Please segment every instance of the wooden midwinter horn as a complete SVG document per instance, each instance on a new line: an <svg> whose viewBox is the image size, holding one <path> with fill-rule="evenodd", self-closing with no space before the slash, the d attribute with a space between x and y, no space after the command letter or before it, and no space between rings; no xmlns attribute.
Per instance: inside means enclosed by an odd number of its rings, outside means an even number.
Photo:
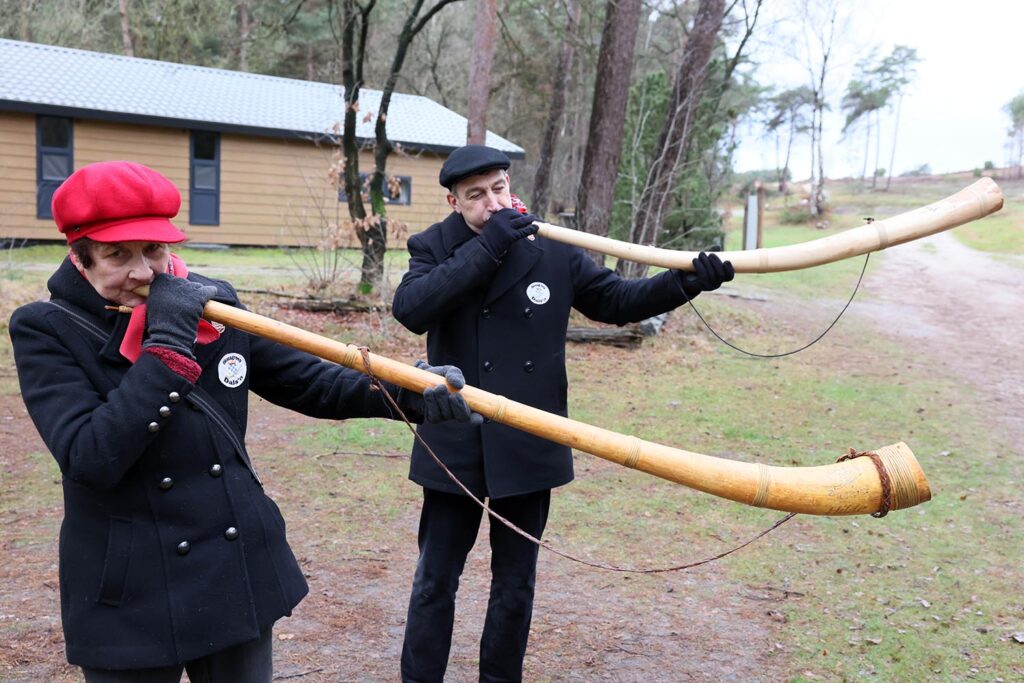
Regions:
<svg viewBox="0 0 1024 683"><path fill-rule="evenodd" d="M804 269L883 249L934 234L992 214L1003 206L1003 193L991 178L983 178L953 195L926 206L883 220L876 220L865 225L826 237L794 245L743 251L718 252L720 259L731 261L736 273L768 273ZM538 234L546 238L631 261L659 267L692 270L692 261L699 252L671 250L619 241L538 221Z"/></svg>
<svg viewBox="0 0 1024 683"><path fill-rule="evenodd" d="M806 467L780 467L734 461L668 447L555 415L467 385L461 392L472 409L490 419L610 461L725 498L759 507L817 515L850 515L882 511L885 488L890 490L889 510L908 508L931 499L928 482L911 450L903 442L877 449L879 467L872 458L862 457L826 465ZM369 352L370 368L366 368L360 349L254 313L210 301L203 312L207 319L296 348L420 393L444 381L437 375Z"/></svg>

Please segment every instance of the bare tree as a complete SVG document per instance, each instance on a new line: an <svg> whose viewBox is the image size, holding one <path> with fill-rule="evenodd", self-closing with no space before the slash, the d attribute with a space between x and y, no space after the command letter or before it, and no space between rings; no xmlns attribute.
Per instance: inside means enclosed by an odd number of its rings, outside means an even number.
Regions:
<svg viewBox="0 0 1024 683"><path fill-rule="evenodd" d="M829 73L832 68L837 36L843 33L846 23L846 14L841 13L841 0L803 0L799 7L804 48L803 60L813 98L811 137L811 171L812 189L809 207L811 215L817 216L825 211L825 178L823 144L823 128L824 112L828 108L826 87Z"/></svg>
<svg viewBox="0 0 1024 683"><path fill-rule="evenodd" d="M885 190L889 190L895 161L896 146L899 126L901 103L907 87L915 74L915 66L920 60L915 49L901 45L896 45L889 56L885 58L879 68L885 86L889 92L893 93L896 99L892 146Z"/></svg>
<svg viewBox="0 0 1024 683"><path fill-rule="evenodd" d="M439 0L420 17L425 0L414 0L405 20L382 94L375 125L375 142L374 151L375 169L370 179L370 198L373 214L370 219L357 226L357 234L363 249L363 262L359 287L360 292L367 293L377 290L383 279L384 256L386 251L388 221L384 193L387 186L386 166L388 157L395 149L386 134L386 125L390 103L410 45L415 37L436 14L446 6L460 0Z"/></svg>
<svg viewBox="0 0 1024 683"><path fill-rule="evenodd" d="M1016 166L1016 177L1021 178L1024 173L1024 93L1021 93L1008 102L1004 107L1004 111L1010 116L1011 126L1008 130L1007 134L1009 138L1008 145L1010 152L1010 163Z"/></svg>
<svg viewBox="0 0 1024 683"><path fill-rule="evenodd" d="M641 13L641 0L608 0L597 66L590 122L576 207L576 228L586 232L606 236L611 218L615 184L622 151L622 141L636 39ZM604 255L594 254L594 259L603 264Z"/></svg>
<svg viewBox="0 0 1024 683"><path fill-rule="evenodd" d="M253 18L250 9L249 2L244 1L237 4L238 40L238 69L241 71L249 71L249 52L251 39L251 35L253 28Z"/></svg>
<svg viewBox="0 0 1024 683"><path fill-rule="evenodd" d="M790 175L790 163L793 144L796 138L809 132L809 122L804 111L812 107L813 95L805 85L788 89L770 98L771 114L766 126L768 130L776 135L777 146L782 137L781 131L785 130L785 152L781 162L777 164L777 174L778 190L788 199L788 182Z"/></svg>
<svg viewBox="0 0 1024 683"><path fill-rule="evenodd" d="M133 57L135 56L132 34L127 9L127 0L119 0L118 5L120 19L121 35L124 52L126 56Z"/></svg>
<svg viewBox="0 0 1024 683"><path fill-rule="evenodd" d="M571 69L575 50L575 38L579 23L580 8L578 0L565 0L566 25L561 47L552 74L551 102L538 157L531 204L534 213L542 218L546 216L549 199L551 172L564 111L566 98L566 82Z"/></svg>
<svg viewBox="0 0 1024 683"><path fill-rule="evenodd" d="M487 129L486 121L491 85L491 74L497 35L497 0L477 0L474 27L474 40L470 59L471 67L467 121L467 144L485 144Z"/></svg>
<svg viewBox="0 0 1024 683"><path fill-rule="evenodd" d="M362 191L359 169L359 145L356 135L356 119L359 108L360 91L363 84L363 73L370 14L377 0L368 0L364 6L353 0L342 0L341 69L345 100L342 145L344 161L343 172L343 184L346 193L349 216L353 223L355 231L364 249L365 254L369 237L366 233L367 214L362 199ZM367 263L365 255L360 280L373 281L375 270L372 263Z"/></svg>
<svg viewBox="0 0 1024 683"><path fill-rule="evenodd" d="M711 57L725 14L725 0L701 0L694 19L694 24L686 43L686 49L676 75L666 117L654 158L630 232L630 241L639 244L653 243L664 218L672 197L680 161L686 152ZM616 271L627 277L637 277L646 272L646 265L620 260Z"/></svg>

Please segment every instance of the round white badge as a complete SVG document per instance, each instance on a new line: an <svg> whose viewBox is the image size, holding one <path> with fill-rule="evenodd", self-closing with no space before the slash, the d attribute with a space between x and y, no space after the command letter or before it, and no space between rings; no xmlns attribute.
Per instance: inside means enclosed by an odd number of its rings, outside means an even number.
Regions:
<svg viewBox="0 0 1024 683"><path fill-rule="evenodd" d="M531 302L539 305L544 304L550 300L550 291L547 285L541 282L533 282L526 288L526 293Z"/></svg>
<svg viewBox="0 0 1024 683"><path fill-rule="evenodd" d="M237 388L244 382L247 372L247 367L245 359L240 354L234 353L228 353L219 361L218 368L218 375L222 384L230 388Z"/></svg>

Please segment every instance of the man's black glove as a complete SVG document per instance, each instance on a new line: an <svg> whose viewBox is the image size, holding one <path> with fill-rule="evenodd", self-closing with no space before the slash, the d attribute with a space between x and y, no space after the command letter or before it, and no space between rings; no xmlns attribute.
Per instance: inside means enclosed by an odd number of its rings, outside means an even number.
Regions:
<svg viewBox="0 0 1024 683"><path fill-rule="evenodd" d="M693 261L694 271L690 272L678 270L674 271L678 279L679 285L687 297L691 298L704 291L711 291L720 287L722 283L733 280L735 273L733 265L728 261L722 261L712 249L710 253L702 251Z"/></svg>
<svg viewBox="0 0 1024 683"><path fill-rule="evenodd" d="M496 260L500 260L515 241L522 239L537 232L538 227L534 224L538 219L531 214L521 214L510 207L499 211L491 216L489 220L484 224L480 237L491 256Z"/></svg>
<svg viewBox="0 0 1024 683"><path fill-rule="evenodd" d="M142 347L158 346L170 349L190 359L195 360L193 349L196 339L198 326L204 306L217 291L214 286L206 286L181 278L162 273L156 275L150 286L149 296L146 303L146 318L148 337Z"/></svg>
<svg viewBox="0 0 1024 683"><path fill-rule="evenodd" d="M483 418L480 414L472 412L461 394L450 392L444 383L424 390L423 396L410 392L407 400L411 400L413 409L419 409L427 423L436 423L452 419L477 425L483 423ZM457 390L462 389L465 385L464 375L460 369L452 365L432 366L422 360L415 362L416 367L444 377L448 385Z"/></svg>

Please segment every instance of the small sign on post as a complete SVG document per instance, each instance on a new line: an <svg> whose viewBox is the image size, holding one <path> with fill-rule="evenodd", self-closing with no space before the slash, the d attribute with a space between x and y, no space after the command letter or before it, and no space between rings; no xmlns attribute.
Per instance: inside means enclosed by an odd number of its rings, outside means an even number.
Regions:
<svg viewBox="0 0 1024 683"><path fill-rule="evenodd" d="M762 234L764 191L763 186L758 182L756 186L756 192L748 194L744 214L743 250L762 248Z"/></svg>

